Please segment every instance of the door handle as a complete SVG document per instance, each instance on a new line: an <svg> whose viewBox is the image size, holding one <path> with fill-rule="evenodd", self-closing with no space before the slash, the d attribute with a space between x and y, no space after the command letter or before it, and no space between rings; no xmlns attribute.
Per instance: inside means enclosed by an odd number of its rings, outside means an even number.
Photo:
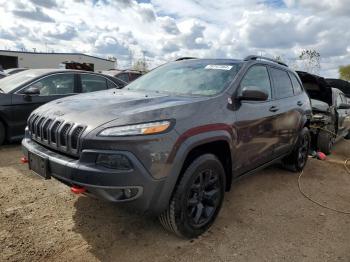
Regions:
<svg viewBox="0 0 350 262"><path fill-rule="evenodd" d="M276 106L271 106L269 110L269 111L274 112L276 112L280 109Z"/></svg>
<svg viewBox="0 0 350 262"><path fill-rule="evenodd" d="M297 104L298 106L302 106L303 104L303 102L302 101L298 101Z"/></svg>

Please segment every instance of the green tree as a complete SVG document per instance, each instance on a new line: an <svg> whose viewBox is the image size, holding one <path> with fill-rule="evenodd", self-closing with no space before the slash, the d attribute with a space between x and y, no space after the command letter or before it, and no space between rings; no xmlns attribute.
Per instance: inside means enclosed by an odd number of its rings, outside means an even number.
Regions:
<svg viewBox="0 0 350 262"><path fill-rule="evenodd" d="M320 60L321 56L320 53L313 49L305 49L307 50L302 50L302 51L299 56L299 60L301 60L302 64L302 70L303 70L310 73L317 74L318 74L321 67L320 64Z"/></svg>
<svg viewBox="0 0 350 262"><path fill-rule="evenodd" d="M340 79L347 80L345 81L350 81L350 65L345 65L347 66L340 66L339 69L339 75Z"/></svg>

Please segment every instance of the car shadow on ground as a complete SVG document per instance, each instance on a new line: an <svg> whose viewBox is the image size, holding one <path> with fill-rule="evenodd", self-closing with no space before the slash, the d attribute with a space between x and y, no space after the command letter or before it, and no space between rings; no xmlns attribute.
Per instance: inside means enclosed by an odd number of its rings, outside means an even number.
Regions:
<svg viewBox="0 0 350 262"><path fill-rule="evenodd" d="M157 218L148 216L129 210L122 206L83 196L77 199L75 203L75 212L73 215L74 226L73 231L81 235L87 243L89 251L101 261L109 261L119 257L123 259L123 255L128 255L128 259L124 259L124 261L132 261L139 258L141 259L149 254L149 250L154 243L158 243L158 249L163 251L160 255L164 254L164 250L168 250L168 253L176 252L176 248L200 241L202 239L190 240L186 240L164 230L160 224ZM235 195L242 195L241 191L245 184L255 186L255 180L262 180L265 176L259 172L254 175L247 176L243 179L236 181L235 189L227 194L226 198L223 217L228 217L227 212L237 213L235 209L248 205L246 202L251 200L245 198L240 198ZM231 216L230 220L232 225L225 225L230 227L239 225L239 217ZM222 224L222 219L219 214L219 220L213 225L219 233ZM267 169L269 173L278 170L278 165ZM276 186L269 183L267 191L271 192ZM230 203L230 199L235 199L235 204ZM153 255L158 252L153 250ZM237 192L237 187L241 189ZM210 238L211 234L206 236ZM283 172L288 174L290 172Z"/></svg>
<svg viewBox="0 0 350 262"><path fill-rule="evenodd" d="M12 144L5 143L7 144L0 145L0 151L17 150L15 149L19 150L17 149L21 146L21 142L17 142L15 143L10 143Z"/></svg>
<svg viewBox="0 0 350 262"><path fill-rule="evenodd" d="M80 234L85 240L89 247L89 251L102 261L108 261L114 259L123 254L128 253L128 250L138 250L138 254L131 254L132 256L141 254L155 241L173 242L181 241L181 239L169 233L162 228L156 217L146 216L142 214L134 212L122 206L83 196L77 199L74 205L76 210L73 216L74 226L73 231Z"/></svg>

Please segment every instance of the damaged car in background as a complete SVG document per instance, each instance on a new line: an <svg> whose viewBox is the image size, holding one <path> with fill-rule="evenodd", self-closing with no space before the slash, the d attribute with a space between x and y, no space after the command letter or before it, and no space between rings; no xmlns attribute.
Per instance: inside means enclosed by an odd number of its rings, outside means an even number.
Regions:
<svg viewBox="0 0 350 262"><path fill-rule="evenodd" d="M308 93L311 99L313 113L312 124L311 122L312 145L314 150L318 150L326 154L330 154L334 143L341 138L350 139L350 105L348 99L343 92L338 89L331 86L331 82L327 81L322 77L305 72L299 71L297 72L302 82L304 87Z"/></svg>

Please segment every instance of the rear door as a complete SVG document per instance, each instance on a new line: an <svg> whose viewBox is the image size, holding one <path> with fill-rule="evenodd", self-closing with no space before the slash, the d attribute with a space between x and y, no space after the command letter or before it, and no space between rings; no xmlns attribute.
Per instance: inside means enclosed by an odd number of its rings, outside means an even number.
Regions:
<svg viewBox="0 0 350 262"><path fill-rule="evenodd" d="M276 136L277 142L274 149L274 156L278 157L291 151L294 145L295 138L297 137L302 117L302 112L299 108L303 106L304 101L302 99L298 99L298 94L295 95L294 92L293 85L287 70L283 70L279 68L271 67L269 69L271 75L276 106L275 119L274 124L275 124L274 128L276 132Z"/></svg>
<svg viewBox="0 0 350 262"><path fill-rule="evenodd" d="M56 99L75 94L77 93L76 79L76 75L73 73L57 73L55 74L46 76L39 79L28 85L16 93L12 94L12 119L11 124L9 127L12 136L22 136L24 133L24 129L26 125L27 118L29 117L30 113L38 107L46 103ZM37 87L40 91L40 95L28 95L24 94L25 90L32 87Z"/></svg>
<svg viewBox="0 0 350 262"><path fill-rule="evenodd" d="M271 85L267 67L264 65L255 65L250 67L245 75L242 79L238 91L238 95L245 86L254 86L266 91L269 95L268 100L263 102L259 101L241 101L239 107L236 111L236 120L235 125L237 132L237 153L235 154L236 162L236 168L239 173L244 173L257 167L273 159L273 148L276 143L275 128L275 113L273 110L275 103L273 100Z"/></svg>

